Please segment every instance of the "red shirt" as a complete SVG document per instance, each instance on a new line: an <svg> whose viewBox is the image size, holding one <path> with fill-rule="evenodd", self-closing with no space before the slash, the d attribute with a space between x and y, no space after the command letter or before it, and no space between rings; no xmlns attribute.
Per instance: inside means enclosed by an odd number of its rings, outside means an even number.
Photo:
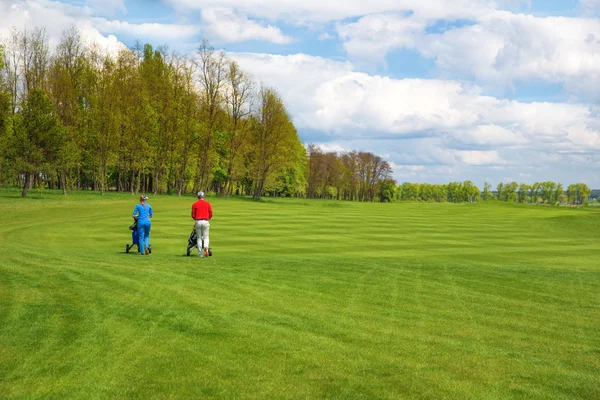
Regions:
<svg viewBox="0 0 600 400"><path fill-rule="evenodd" d="M194 220L210 220L213 215L212 208L209 202L205 201L203 198L194 203L192 207L192 211L191 215Z"/></svg>

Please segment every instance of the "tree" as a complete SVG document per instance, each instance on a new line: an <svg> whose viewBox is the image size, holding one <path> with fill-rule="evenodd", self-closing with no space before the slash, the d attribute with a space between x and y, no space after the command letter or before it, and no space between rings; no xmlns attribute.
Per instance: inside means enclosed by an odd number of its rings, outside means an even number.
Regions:
<svg viewBox="0 0 600 400"><path fill-rule="evenodd" d="M584 183L580 183L576 184L569 185L567 189L567 195L569 203L576 205L581 205L588 200L591 192L590 188Z"/></svg>
<svg viewBox="0 0 600 400"><path fill-rule="evenodd" d="M238 164L243 155L249 132L249 116L252 110L252 106L251 102L252 98L253 83L249 76L246 75L235 61L229 61L226 77L227 86L225 90L225 105L227 109L227 156L226 179L225 184L227 198L231 195L234 183L239 179Z"/></svg>
<svg viewBox="0 0 600 400"><path fill-rule="evenodd" d="M589 198L591 193L591 189L585 184L584 183L580 183L576 185L578 186L579 204L583 204L587 202Z"/></svg>
<svg viewBox="0 0 600 400"><path fill-rule="evenodd" d="M556 192L556 183L549 181L545 182L540 183L540 195L546 204L553 204L555 200Z"/></svg>
<svg viewBox="0 0 600 400"><path fill-rule="evenodd" d="M539 202L541 187L542 186L541 182L536 182L532 185L531 190L531 200L534 204L535 203Z"/></svg>
<svg viewBox="0 0 600 400"><path fill-rule="evenodd" d="M86 62L86 50L80 32L73 26L63 32L61 41L58 46L55 56L51 59L48 82L53 102L59 118L67 133L66 140L62 145L57 166L59 173L60 185L65 195L67 194L68 177L72 169L78 169L77 180L79 182L81 163L85 146L85 134L81 131L84 127L82 123L83 109L83 100L86 94L82 92Z"/></svg>
<svg viewBox="0 0 600 400"><path fill-rule="evenodd" d="M47 37L44 28L36 28L32 31L25 30L21 33L13 29L10 34L7 50L7 55L3 64L6 64L7 79L9 83L9 91L11 99L12 135L17 135L17 122L22 118L14 118L18 110L23 111L31 93L35 91L44 91L47 86L47 74L49 62L49 49ZM30 188L34 180L33 176L23 176L25 184ZM24 167L23 161L29 156L18 155L21 167ZM27 189L24 189L23 193L25 197ZM36 151L32 149L31 157ZM10 148L14 152L16 148ZM21 125L21 136L23 130Z"/></svg>
<svg viewBox="0 0 600 400"><path fill-rule="evenodd" d="M41 175L50 173L59 153L60 147L64 137L64 131L60 123L51 101L45 93L35 88L29 94L28 100L18 114L18 123L10 145L14 162L20 174L24 176L24 183L21 197L26 197L27 191L33 178L37 173L38 179Z"/></svg>
<svg viewBox="0 0 600 400"><path fill-rule="evenodd" d="M118 105L113 95L114 87L113 79L116 66L112 60L105 58L96 65L92 64L86 73L86 82L89 94L86 100L86 105L89 110L88 116L89 144L92 151L92 168L95 177L94 181L98 183L103 195L108 188L109 166L116 162L118 149L120 143L118 129L117 109Z"/></svg>
<svg viewBox="0 0 600 400"><path fill-rule="evenodd" d="M193 161L192 157L196 152L196 146L193 145L199 140L201 128L200 117L200 97L194 80L195 72L195 65L186 58L178 58L176 67L179 72L178 74L179 78L175 80L176 84L180 85L180 93L178 97L178 114L180 119L178 144L179 148L179 157L176 158L177 164L177 185L178 195L181 196L185 191L188 181L193 173L190 169Z"/></svg>
<svg viewBox="0 0 600 400"><path fill-rule="evenodd" d="M490 184L487 182L484 183L483 199L484 201L488 201L493 199L493 195L491 190L492 188L491 184Z"/></svg>
<svg viewBox="0 0 600 400"><path fill-rule="evenodd" d="M517 199L517 192L518 186L519 186L517 182L514 181L510 183L505 185L504 184L503 196L504 200L510 202L515 202Z"/></svg>
<svg viewBox="0 0 600 400"><path fill-rule="evenodd" d="M396 181L391 178L386 178L379 183L379 191L378 196L380 202L393 202L395 199L395 195Z"/></svg>
<svg viewBox="0 0 600 400"><path fill-rule="evenodd" d="M340 159L341 163L341 187L343 192L342 197L345 200L358 200L358 185L359 187L358 179L358 152L352 151L341 155Z"/></svg>
<svg viewBox="0 0 600 400"><path fill-rule="evenodd" d="M468 180L463 182L462 187L463 194L462 195L461 201L471 202L476 202L480 197L481 192L480 191L473 183L472 181Z"/></svg>
<svg viewBox="0 0 600 400"><path fill-rule="evenodd" d="M567 199L564 193L563 185L559 183L558 182L556 189L555 195L554 197L556 202L560 205L561 205L567 202Z"/></svg>
<svg viewBox="0 0 600 400"><path fill-rule="evenodd" d="M310 198L315 198L318 194L318 189L322 186L323 178L324 154L320 148L313 144L309 144L307 148L307 196Z"/></svg>
<svg viewBox="0 0 600 400"><path fill-rule="evenodd" d="M26 30L19 36L19 50L22 55L22 66L24 81L24 92L26 97L34 90L45 90L47 87L47 73L49 68L50 58L50 52L45 28L37 27L31 33Z"/></svg>
<svg viewBox="0 0 600 400"><path fill-rule="evenodd" d="M8 149L8 132L10 125L10 94L8 88L8 83L6 79L6 65L4 47L0 45L0 184L2 184L5 159Z"/></svg>
<svg viewBox="0 0 600 400"><path fill-rule="evenodd" d="M504 196L503 191L504 187L503 183L499 183L497 186L497 197L498 201L504 201Z"/></svg>
<svg viewBox="0 0 600 400"><path fill-rule="evenodd" d="M518 199L519 203L526 203L527 201L527 195L530 188L530 185L523 183L519 185L518 192Z"/></svg>
<svg viewBox="0 0 600 400"><path fill-rule="evenodd" d="M402 184L402 195L401 193L402 200L414 201L418 201L420 198L420 193L421 185L414 183L413 183L406 182Z"/></svg>
<svg viewBox="0 0 600 400"><path fill-rule="evenodd" d="M222 87L226 80L227 72L227 65L224 51L216 51L204 38L197 49L197 57L196 64L199 75L199 85L201 89L201 103L202 117L204 128L203 136L201 140L200 153L197 166L196 188L205 187L208 182L209 166L211 163L211 156L213 149L214 136L221 122L222 115L223 96Z"/></svg>
<svg viewBox="0 0 600 400"><path fill-rule="evenodd" d="M298 160L299 148L303 147L299 139L295 128L281 98L273 88L264 87L260 90L258 107L253 119L252 136L252 157L254 161L253 175L254 183L253 200L260 200L271 179L282 171L303 160Z"/></svg>

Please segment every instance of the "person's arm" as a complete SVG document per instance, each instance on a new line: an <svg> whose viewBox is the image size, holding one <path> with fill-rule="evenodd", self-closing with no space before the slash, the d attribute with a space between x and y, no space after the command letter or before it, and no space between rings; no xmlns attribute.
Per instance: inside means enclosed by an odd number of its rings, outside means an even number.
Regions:
<svg viewBox="0 0 600 400"><path fill-rule="evenodd" d="M195 217L196 211L195 204L193 204L192 207L191 217L195 220L196 219Z"/></svg>
<svg viewBox="0 0 600 400"><path fill-rule="evenodd" d="M133 220L137 220L137 219L139 215L138 206L137 204L134 208L134 211L132 217L135 219Z"/></svg>
<svg viewBox="0 0 600 400"><path fill-rule="evenodd" d="M153 211L151 206L149 204L149 218L152 218L153 216Z"/></svg>
<svg viewBox="0 0 600 400"><path fill-rule="evenodd" d="M209 220L212 219L213 215L212 207L210 203L208 205Z"/></svg>

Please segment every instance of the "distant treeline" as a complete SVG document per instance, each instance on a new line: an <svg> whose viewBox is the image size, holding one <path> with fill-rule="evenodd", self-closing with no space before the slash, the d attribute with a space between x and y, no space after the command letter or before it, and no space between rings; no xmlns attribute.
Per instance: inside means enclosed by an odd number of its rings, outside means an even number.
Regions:
<svg viewBox="0 0 600 400"><path fill-rule="evenodd" d="M169 53L165 49L139 44L131 49L123 49L116 55L110 55L93 45L85 44L79 32L73 28L66 30L58 46L51 51L44 28L22 31L13 30L0 47L0 184L12 184L21 187L23 196L33 187L61 188L65 194L70 190L84 190L168 193L182 194L202 190L222 195L243 194L259 199L264 194L283 196L304 196L314 188L308 184L309 177L319 174L310 160L279 94L272 88L258 85L232 60L203 40L192 58ZM389 165L371 153L349 153L352 182L345 188L344 198L356 200L376 200L381 181L388 179L391 173Z"/></svg>
<svg viewBox="0 0 600 400"><path fill-rule="evenodd" d="M481 200L486 201L496 200L497 201L557 205L582 205L590 199L592 191L586 184L581 183L569 185L565 191L562 184L553 182L537 182L531 185L525 183L519 184L515 182L498 184L494 192L490 183L485 182L483 192L470 181L445 184L435 184L403 183L396 187L395 191L388 201L413 201L436 202L473 202Z"/></svg>

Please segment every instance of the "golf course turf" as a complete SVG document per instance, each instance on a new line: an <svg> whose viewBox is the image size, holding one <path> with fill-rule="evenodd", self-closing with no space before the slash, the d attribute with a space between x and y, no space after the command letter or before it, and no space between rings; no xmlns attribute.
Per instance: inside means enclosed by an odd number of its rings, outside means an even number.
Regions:
<svg viewBox="0 0 600 400"><path fill-rule="evenodd" d="M193 224L189 214L194 197L149 196L154 212L151 234L152 255L125 254L136 196L119 194L32 192L29 199L20 199L18 190L0 188L0 399L44 398L245 399L600 399L600 208L578 209L494 203L458 204L395 203L387 204L268 198L259 203L244 199L207 198L215 209L210 235L213 258L185 257L187 240Z"/></svg>

